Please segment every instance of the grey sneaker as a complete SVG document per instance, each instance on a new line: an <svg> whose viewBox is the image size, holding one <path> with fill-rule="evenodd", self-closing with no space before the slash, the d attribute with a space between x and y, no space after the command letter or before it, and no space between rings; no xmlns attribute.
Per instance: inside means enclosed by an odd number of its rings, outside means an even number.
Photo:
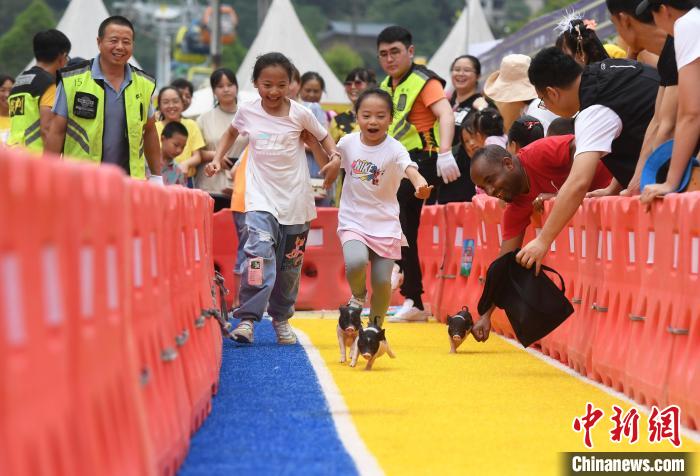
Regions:
<svg viewBox="0 0 700 476"><path fill-rule="evenodd" d="M237 342L240 343L252 344L254 337L254 325L252 320L247 319L241 321L235 329L230 334L232 339Z"/></svg>
<svg viewBox="0 0 700 476"><path fill-rule="evenodd" d="M278 344L286 345L297 344L297 337L293 331L292 328L287 320L279 321L273 320L272 322L275 332L277 336L277 340Z"/></svg>

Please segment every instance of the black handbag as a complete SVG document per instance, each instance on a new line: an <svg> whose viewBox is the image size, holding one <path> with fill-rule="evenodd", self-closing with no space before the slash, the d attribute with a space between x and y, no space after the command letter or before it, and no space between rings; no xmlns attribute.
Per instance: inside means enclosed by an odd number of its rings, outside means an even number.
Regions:
<svg viewBox="0 0 700 476"><path fill-rule="evenodd" d="M504 310L518 339L524 347L527 347L550 333L566 320L574 311L573 306L565 294L565 286L563 278L557 271L545 265L541 265L540 273L536 276L533 269L527 269L514 262L509 267L509 277L510 283L516 295L511 299L503 300ZM554 273L559 277L561 284L561 289L550 279L544 271Z"/></svg>

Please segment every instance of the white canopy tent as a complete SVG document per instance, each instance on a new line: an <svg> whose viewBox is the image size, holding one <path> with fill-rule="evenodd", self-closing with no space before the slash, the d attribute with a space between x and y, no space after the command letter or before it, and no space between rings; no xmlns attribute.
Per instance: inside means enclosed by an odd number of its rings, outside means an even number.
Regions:
<svg viewBox="0 0 700 476"><path fill-rule="evenodd" d="M237 77L241 91L253 91L254 87L251 80L254 65L258 56L270 52L280 52L289 58L302 74L307 71L315 71L323 77L326 87L326 92L322 98L322 102L337 103L349 103L342 84L337 78L308 37L289 0L273 0L263 23L247 54L237 72Z"/></svg>
<svg viewBox="0 0 700 476"><path fill-rule="evenodd" d="M70 54L71 57L81 57L85 59L90 59L99 54L96 39L98 35L98 30L100 23L110 16L102 0L71 0L64 14L56 27L56 29L64 33L70 39L72 47ZM133 56L129 62L135 66L141 67ZM137 36L135 41L148 41Z"/></svg>
<svg viewBox="0 0 700 476"><path fill-rule="evenodd" d="M461 55L470 54L477 56L487 51L498 43L494 38L479 0L467 0L466 4L454 26L442 44L434 54L426 66L445 79L449 78L450 65L455 58Z"/></svg>

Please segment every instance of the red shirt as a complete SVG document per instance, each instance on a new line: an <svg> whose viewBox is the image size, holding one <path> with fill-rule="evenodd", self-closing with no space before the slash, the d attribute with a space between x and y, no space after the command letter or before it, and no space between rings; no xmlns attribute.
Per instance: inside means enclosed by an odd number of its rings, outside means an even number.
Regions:
<svg viewBox="0 0 700 476"><path fill-rule="evenodd" d="M521 149L518 153L518 157L528 177L530 186L529 192L515 197L513 201L505 207L503 223L503 240L507 240L518 236L523 233L529 224L533 208L532 202L541 193L557 193L567 178L571 169L572 161L570 150L570 144L575 139L573 135L546 137L536 141ZM597 168L590 190L594 190L607 187L613 177L601 161Z"/></svg>

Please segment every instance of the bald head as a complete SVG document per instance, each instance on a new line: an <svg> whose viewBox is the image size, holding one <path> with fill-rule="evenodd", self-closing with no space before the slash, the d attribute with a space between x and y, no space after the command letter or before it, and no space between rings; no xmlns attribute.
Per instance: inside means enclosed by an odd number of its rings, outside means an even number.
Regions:
<svg viewBox="0 0 700 476"><path fill-rule="evenodd" d="M489 145L478 150L471 159L470 174L472 181L489 195L499 198L510 203L516 196L522 193L522 185L525 178L522 169L519 165L518 159L513 157L508 151L498 145Z"/></svg>

